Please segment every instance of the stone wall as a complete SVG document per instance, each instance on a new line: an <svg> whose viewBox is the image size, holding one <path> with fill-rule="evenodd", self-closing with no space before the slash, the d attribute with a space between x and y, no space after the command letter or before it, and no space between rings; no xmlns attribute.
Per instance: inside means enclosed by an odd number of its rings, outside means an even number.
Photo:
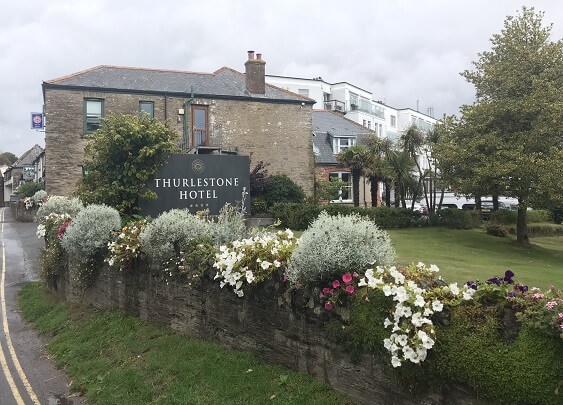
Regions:
<svg viewBox="0 0 563 405"><path fill-rule="evenodd" d="M18 222L33 222L38 211L38 207L33 207L29 209L25 208L25 204L17 202L11 204L11 208L14 212L14 216Z"/></svg>
<svg viewBox="0 0 563 405"><path fill-rule="evenodd" d="M302 187L307 195L312 195L314 184L314 161L312 151L312 125L311 121L312 107L307 105L267 102L260 100L234 100L197 98L191 103L208 106L209 134L210 145L220 147L224 150L235 151L243 155L251 155L252 166L262 160L270 164L268 170L270 174L286 174ZM187 120L185 128L191 128L189 107L184 109L185 98L164 95L112 93L59 89L46 89L45 94L45 111L47 124L45 141L46 151L46 190L49 195L71 195L82 176L82 163L88 138L84 135L83 120L84 98L103 98L105 115L112 113L127 114L138 114L139 101L152 101L154 105L154 118L162 122L168 122L189 147L191 140L189 134L184 134L184 116Z"/></svg>
<svg viewBox="0 0 563 405"><path fill-rule="evenodd" d="M163 325L183 334L216 342L233 349L251 352L263 361L278 364L310 374L349 396L357 404L413 405L418 404L478 404L477 400L468 392L459 387L451 386L447 392L435 393L414 399L402 391L392 369L369 354L363 355L359 363L353 363L348 355L328 340L323 330L324 323L330 319L331 313L314 308L311 302L301 290L288 289L286 284L281 281L269 281L245 292L245 298L239 298L227 287L222 290L217 282L213 281L211 271L199 285L192 287L184 284L164 283L139 270L128 273L116 272L104 266L94 286L84 290L71 281L68 272L64 272L57 285L51 287L53 291L66 300L99 308L119 308L146 321Z"/></svg>

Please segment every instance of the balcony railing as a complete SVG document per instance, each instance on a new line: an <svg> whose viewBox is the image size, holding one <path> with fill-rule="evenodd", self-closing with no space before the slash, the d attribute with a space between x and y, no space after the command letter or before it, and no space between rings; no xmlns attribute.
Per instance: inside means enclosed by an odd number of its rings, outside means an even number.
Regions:
<svg viewBox="0 0 563 405"><path fill-rule="evenodd" d="M337 100L332 100L328 101L324 101L324 109L326 110L335 111L343 113L347 112L346 111L346 105L344 102Z"/></svg>

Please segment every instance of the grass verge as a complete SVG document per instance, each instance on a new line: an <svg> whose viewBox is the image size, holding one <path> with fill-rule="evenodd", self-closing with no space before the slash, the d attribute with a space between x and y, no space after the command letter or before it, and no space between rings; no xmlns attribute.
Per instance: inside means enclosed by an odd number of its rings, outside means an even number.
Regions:
<svg viewBox="0 0 563 405"><path fill-rule="evenodd" d="M58 367L64 369L72 381L71 389L82 393L90 404L263 404L267 403L290 404L352 404L350 400L309 376L279 367L261 363L247 353L234 352L217 345L179 335L164 328L156 327L117 311L97 311L74 306L63 302L55 302L40 283L29 283L19 291L19 302L24 318L33 324L40 333L52 336L48 349Z"/></svg>
<svg viewBox="0 0 563 405"><path fill-rule="evenodd" d="M558 288L563 288L563 236L537 237L531 238L531 245L527 247L517 246L514 236L502 238L489 235L482 229L460 230L436 227L437 228L416 228L394 229L388 231L397 253L397 261L401 264L408 264L421 261L427 264L436 264L440 269L440 273L446 281L464 283L469 280L486 280L494 276L502 276L507 269L511 269L515 274L515 281L521 284L538 287L544 289L553 284Z"/></svg>

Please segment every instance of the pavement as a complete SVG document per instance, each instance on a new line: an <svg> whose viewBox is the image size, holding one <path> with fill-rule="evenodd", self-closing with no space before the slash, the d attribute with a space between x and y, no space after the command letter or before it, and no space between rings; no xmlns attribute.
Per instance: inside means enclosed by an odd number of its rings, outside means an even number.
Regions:
<svg viewBox="0 0 563 405"><path fill-rule="evenodd" d="M69 381L63 370L57 369L45 349L50 337L40 335L22 319L17 303L17 292L26 283L39 280L39 254L44 244L43 239L36 236L37 223L17 222L11 209L3 206L0 210L0 232L2 265L1 267L0 288L2 324L0 330L0 405L25 405L29 404L54 405L80 405L86 403L84 398L71 394L68 387Z"/></svg>

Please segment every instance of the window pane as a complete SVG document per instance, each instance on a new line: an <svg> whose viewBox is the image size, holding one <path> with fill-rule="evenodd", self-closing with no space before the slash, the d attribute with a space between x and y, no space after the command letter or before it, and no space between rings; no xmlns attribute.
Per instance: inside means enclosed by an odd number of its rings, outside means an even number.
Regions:
<svg viewBox="0 0 563 405"><path fill-rule="evenodd" d="M86 105L87 111L87 115L94 115L101 116L102 112L102 104L100 100L87 100Z"/></svg>
<svg viewBox="0 0 563 405"><path fill-rule="evenodd" d="M91 133L96 131L100 127L103 109L103 100L95 100L91 99L89 100L85 100L85 129L86 133Z"/></svg>
<svg viewBox="0 0 563 405"><path fill-rule="evenodd" d="M208 140L207 139L208 128L207 115L207 108L202 106L198 106L192 108L192 122L193 120L192 129L192 136L193 146L203 146L207 145Z"/></svg>
<svg viewBox="0 0 563 405"><path fill-rule="evenodd" d="M151 119L154 118L154 103L152 102L140 102L140 111L147 113Z"/></svg>
<svg viewBox="0 0 563 405"><path fill-rule="evenodd" d="M205 110L199 109L194 109L194 127L202 129L206 129L206 114Z"/></svg>

